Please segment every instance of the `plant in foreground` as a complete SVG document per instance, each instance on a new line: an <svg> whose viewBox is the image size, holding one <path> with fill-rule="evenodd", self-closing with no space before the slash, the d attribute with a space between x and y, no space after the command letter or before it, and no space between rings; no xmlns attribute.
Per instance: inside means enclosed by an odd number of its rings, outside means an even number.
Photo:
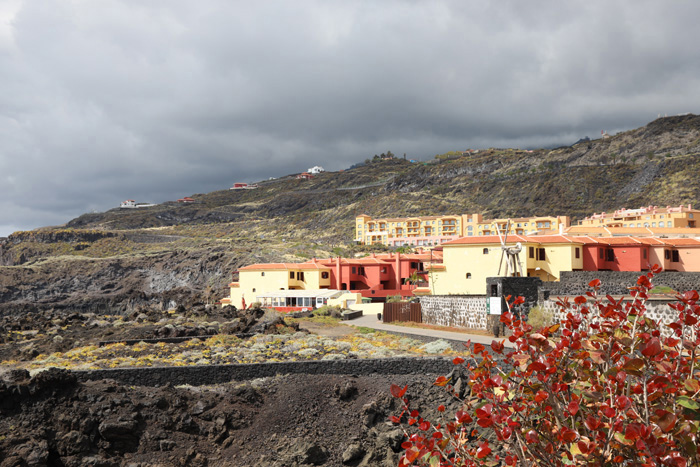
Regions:
<svg viewBox="0 0 700 467"><path fill-rule="evenodd" d="M607 465L684 467L700 465L697 445L700 426L700 372L698 359L700 339L700 309L698 292L692 291L677 295L677 302L669 305L673 312L673 321L664 325L646 316L646 303L653 276L661 270L656 266L647 274L641 276L631 290L632 300L625 303L610 296L599 298L600 280L591 281L588 295L556 302L566 316L560 323L537 330L507 312L500 318L512 331L513 350L505 350L504 341L493 341L490 348L475 343L464 357L452 360L467 375L469 391L459 402L459 409L440 423L422 418L419 412L411 409L406 387L391 386L391 394L402 402L402 413L390 417L391 421L404 427L406 437L399 465L461 466L527 465L555 466L576 465L601 466ZM457 397L449 379L441 375L433 384L445 387L450 397ZM436 409L447 417L445 406L441 405ZM512 305L522 304L522 298L516 298Z"/></svg>

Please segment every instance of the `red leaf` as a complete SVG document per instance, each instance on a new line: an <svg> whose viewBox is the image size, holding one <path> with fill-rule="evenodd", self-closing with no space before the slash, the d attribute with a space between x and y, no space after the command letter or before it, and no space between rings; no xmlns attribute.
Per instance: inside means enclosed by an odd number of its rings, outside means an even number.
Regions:
<svg viewBox="0 0 700 467"><path fill-rule="evenodd" d="M473 420L469 413L462 411L457 411L455 414L456 421L459 423L471 423Z"/></svg>
<svg viewBox="0 0 700 467"><path fill-rule="evenodd" d="M404 396L407 390L407 384L404 388L400 388L397 384L391 384L390 391L392 396L396 398L400 398Z"/></svg>
<svg viewBox="0 0 700 467"><path fill-rule="evenodd" d="M627 397L622 395L617 397L615 402L617 407L622 410L624 410L631 406L631 400Z"/></svg>
<svg viewBox="0 0 700 467"><path fill-rule="evenodd" d="M398 424L400 423L400 418L396 416L390 416L389 419L392 422Z"/></svg>
<svg viewBox="0 0 700 467"><path fill-rule="evenodd" d="M663 411L657 423L662 430L666 433L670 432L675 427L677 420L676 415L672 413L667 411Z"/></svg>
<svg viewBox="0 0 700 467"><path fill-rule="evenodd" d="M436 386L444 387L445 386L450 382L450 379L449 379L444 376L439 376L433 384Z"/></svg>
<svg viewBox="0 0 700 467"><path fill-rule="evenodd" d="M630 372L636 372L640 370L644 367L644 362L642 359L638 358L633 358L624 363L624 364L622 368L627 371Z"/></svg>
<svg viewBox="0 0 700 467"><path fill-rule="evenodd" d="M477 422L478 425L484 428L487 428L494 424L493 420L489 418L480 418Z"/></svg>
<svg viewBox="0 0 700 467"><path fill-rule="evenodd" d="M574 417L579 410L579 404L577 401L573 401L569 403L567 408L569 412Z"/></svg>
<svg viewBox="0 0 700 467"><path fill-rule="evenodd" d="M418 459L419 452L420 452L418 448L414 447L406 451L405 456L409 463L412 463L417 457Z"/></svg>
<svg viewBox="0 0 700 467"><path fill-rule="evenodd" d="M536 395L535 398L535 402L538 403L539 403L547 399L549 395L547 392L543 391L539 391Z"/></svg>
<svg viewBox="0 0 700 467"><path fill-rule="evenodd" d="M692 290L688 291L683 294L683 298L685 301L694 302L698 300L699 296L698 292L695 290Z"/></svg>
<svg viewBox="0 0 700 467"><path fill-rule="evenodd" d="M588 285L593 288L596 288L600 286L601 282L599 279L595 279L590 282L589 283Z"/></svg>
<svg viewBox="0 0 700 467"><path fill-rule="evenodd" d="M482 459L487 456L491 453L491 450L489 446L488 447L488 442L485 441L485 442L481 444L476 453L478 459Z"/></svg>
<svg viewBox="0 0 700 467"><path fill-rule="evenodd" d="M538 442L539 438L537 432L533 430L531 430L526 433L526 441L530 444Z"/></svg>
<svg viewBox="0 0 700 467"><path fill-rule="evenodd" d="M443 405L439 405L441 406L438 406L437 410L440 412L444 412L445 410L445 406Z"/></svg>
<svg viewBox="0 0 700 467"><path fill-rule="evenodd" d="M491 404L486 404L481 408L477 409L476 412L477 417L481 419L485 418L489 418L491 416L493 407Z"/></svg>
<svg viewBox="0 0 700 467"><path fill-rule="evenodd" d="M455 357L453 360L453 364L458 365L463 364L465 360L463 358L459 357Z"/></svg>
<svg viewBox="0 0 700 467"><path fill-rule="evenodd" d="M491 347L493 351L500 354L503 350L504 348L504 344L505 340L498 342L500 341L493 340L491 344Z"/></svg>
<svg viewBox="0 0 700 467"><path fill-rule="evenodd" d="M653 357L657 355L661 352L661 346L660 342L658 338L655 337L648 340L642 347L641 353L647 357Z"/></svg>
<svg viewBox="0 0 700 467"><path fill-rule="evenodd" d="M577 437L578 433L566 427L562 427L562 428L559 434L559 438L563 441L566 442L570 442L574 441Z"/></svg>
<svg viewBox="0 0 700 467"><path fill-rule="evenodd" d="M485 346L479 343L475 343L473 349L474 353L478 354L484 351L485 347Z"/></svg>

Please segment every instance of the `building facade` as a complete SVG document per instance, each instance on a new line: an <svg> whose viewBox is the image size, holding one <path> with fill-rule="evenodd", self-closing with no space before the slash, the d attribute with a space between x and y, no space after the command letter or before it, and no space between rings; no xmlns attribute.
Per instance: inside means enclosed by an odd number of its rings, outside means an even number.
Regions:
<svg viewBox="0 0 700 467"><path fill-rule="evenodd" d="M643 207L636 209L628 209L624 208L617 210L612 213L595 213L591 216L585 218L578 223L579 226L596 227L621 228L698 228L697 222L700 217L700 211L692 209L692 205L688 204L675 207L668 206L664 207L652 206Z"/></svg>
<svg viewBox="0 0 700 467"><path fill-rule="evenodd" d="M342 258L316 259L303 263L267 263L250 265L237 270L238 280L229 283L230 295L222 300L222 304L229 304L239 307L245 307L254 302L262 302L274 292L294 290L333 290L345 292L358 292L362 297L377 301L383 301L389 296L399 295L410 298L420 286L425 286L428 262L442 262L442 256L437 252L406 254L393 253L385 254L374 254L361 258Z"/></svg>
<svg viewBox="0 0 700 467"><path fill-rule="evenodd" d="M387 246L396 247L404 245L430 247L442 244L460 237L483 236L497 236L499 230L503 235L509 225L508 234L529 235L551 232L570 227L570 218L566 216L553 216L505 219L496 219L484 220L482 214L466 214L458 215L374 219L366 215L357 216L355 226L355 241L363 245L382 244Z"/></svg>

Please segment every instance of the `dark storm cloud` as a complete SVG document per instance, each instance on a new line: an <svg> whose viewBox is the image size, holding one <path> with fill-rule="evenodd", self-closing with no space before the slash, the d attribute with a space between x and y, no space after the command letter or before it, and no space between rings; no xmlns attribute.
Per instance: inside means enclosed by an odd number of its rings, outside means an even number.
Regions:
<svg viewBox="0 0 700 467"><path fill-rule="evenodd" d="M597 137L602 129L612 132L638 127L663 114L698 112L700 91L700 33L695 25L700 9L696 2L524 2L392 1L376 2L282 1L250 2L212 1L104 1L40 2L9 0L0 5L0 191L0 236L14 230L62 223L86 211L110 209L126 198L156 202L229 187L233 181L253 181L300 171L317 164L334 171L388 150L421 160L449 150L484 147L550 146L574 142L583 136Z"/></svg>

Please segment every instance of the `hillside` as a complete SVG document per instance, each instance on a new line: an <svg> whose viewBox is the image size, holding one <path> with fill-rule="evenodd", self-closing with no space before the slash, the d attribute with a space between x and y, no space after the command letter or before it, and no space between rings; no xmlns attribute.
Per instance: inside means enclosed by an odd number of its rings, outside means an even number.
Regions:
<svg viewBox="0 0 700 467"><path fill-rule="evenodd" d="M361 247L352 246L354 217L362 213L374 216L432 215L454 213L483 213L486 218L543 215L568 215L577 220L594 212L646 205L698 204L700 196L700 116L690 115L657 119L646 126L606 138L551 150L485 149L467 156L413 163L400 159L380 161L340 172L325 172L310 180L298 180L293 176L261 182L255 190L225 190L191 196L196 203L184 205L172 202L141 209L115 209L102 213L82 215L62 227L15 233L0 243L0 301L11 306L89 306L85 303L102 303L106 309L124 310L144 302L168 304L180 300L203 300L224 294L232 270L255 261L291 261L361 251Z"/></svg>

